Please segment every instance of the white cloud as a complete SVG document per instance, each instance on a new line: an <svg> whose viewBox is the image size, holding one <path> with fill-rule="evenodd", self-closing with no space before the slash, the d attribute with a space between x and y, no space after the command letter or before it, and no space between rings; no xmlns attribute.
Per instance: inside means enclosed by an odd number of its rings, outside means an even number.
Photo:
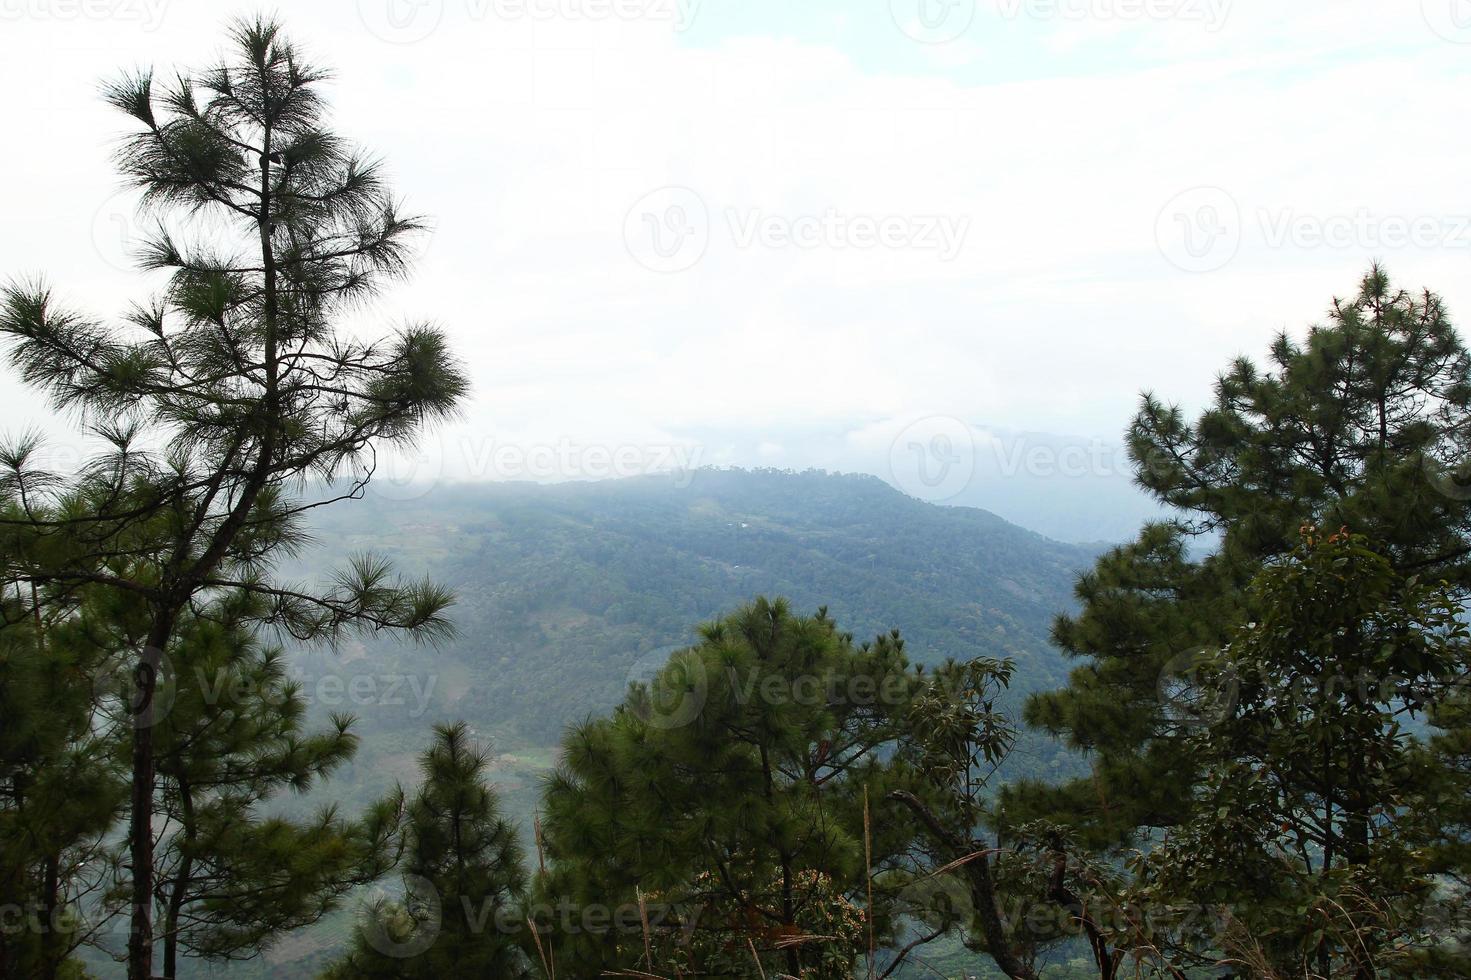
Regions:
<svg viewBox="0 0 1471 980"><path fill-rule="evenodd" d="M670 440L696 429L744 432L756 460L763 442L794 449L782 431L815 427L838 433L924 410L1015 427L1113 436L1125 425L1139 388L1198 402L1227 357L1260 352L1277 328L1305 326L1376 257L1408 284L1445 291L1454 310L1471 310L1467 248L1273 246L1261 217L1286 210L1321 222L1360 212L1403 218L1471 213L1462 189L1471 133L1455 124L1467 77L1466 49L1439 38L1414 3L1235 1L1217 31L1181 20L997 18L992 3L952 45L916 46L887 23L894 50L855 50L755 35L692 47L663 20L494 18L468 0L443 0L440 26L417 44L385 44L360 21L356 3L333 0L290 11L288 25L339 72L332 93L341 130L384 154L411 206L435 217L436 230L415 280L387 299L377 325L405 315L433 317L449 328L476 378L476 399L455 438L515 430L517 439ZM29 13L0 32L0 65L12 94L5 122L30 148L0 158L0 187L8 188L0 273L46 272L63 295L104 314L140 294L137 278L112 267L92 244L98 211L115 191L105 144L120 122L97 104L95 80L134 63L201 63L217 50L229 3L171 4L153 32L136 21L55 20ZM727 216L755 211L790 226L834 213L847 220L966 220L964 246L950 261L922 248L742 245ZM1162 208L1182 190L1218 186L1239 205L1241 247L1231 262L1204 275L1172 267L1155 239ZM692 190L709 211L706 249L688 270L661 274L639 265L624 241L630 206L670 184ZM11 428L45 417L11 373L0 379L0 406ZM1006 72L1007 50L1028 44L1040 61Z"/></svg>

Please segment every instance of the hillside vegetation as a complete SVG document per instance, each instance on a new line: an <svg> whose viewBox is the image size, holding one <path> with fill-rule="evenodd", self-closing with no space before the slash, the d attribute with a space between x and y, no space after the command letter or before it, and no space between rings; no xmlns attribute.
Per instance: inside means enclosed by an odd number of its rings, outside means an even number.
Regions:
<svg viewBox="0 0 1471 980"><path fill-rule="evenodd" d="M702 470L692 476L549 486L506 484L438 487L409 502L375 498L319 511L318 550L340 555L371 549L454 589L459 600L449 613L459 635L438 650L408 647L397 640L366 641L366 651L393 670L438 672L436 716L468 718L517 742L551 743L568 723L612 707L630 680L652 674L672 649L690 643L692 626L758 595L786 595L798 610L824 606L860 639L901 627L917 662L984 656L1016 658L1018 692L1056 687L1065 679L1061 658L1046 642L1051 619L1071 606L1072 579L1092 560L1089 550L1048 540L979 509L935 506L907 497L876 478L809 473Z"/></svg>

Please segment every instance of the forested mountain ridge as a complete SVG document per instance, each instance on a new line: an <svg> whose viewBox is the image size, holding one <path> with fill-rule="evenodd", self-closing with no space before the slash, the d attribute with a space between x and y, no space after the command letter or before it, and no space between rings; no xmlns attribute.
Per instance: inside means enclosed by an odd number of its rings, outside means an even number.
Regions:
<svg viewBox="0 0 1471 980"><path fill-rule="evenodd" d="M661 664L670 650L692 641L692 626L756 595L783 595L803 610L824 605L859 638L900 628L919 662L987 655L1017 658L1019 691L1055 686L1063 680L1062 660L1046 642L1051 618L1071 605L1072 579L1093 557L1087 548L1057 543L974 508L936 506L908 497L873 477L773 471L702 470L690 475L555 485L501 483L439 486L409 501L375 497L319 511L318 545L338 557L367 550L383 553L406 571L425 573L455 590L457 637L435 652L420 651L398 641L368 642L367 652L418 669L434 664L446 673L431 709L435 717L466 717L491 730L539 745L555 740L564 724L613 705L631 677Z"/></svg>
<svg viewBox="0 0 1471 980"><path fill-rule="evenodd" d="M1064 662L1046 638L1054 614L1073 607L1072 582L1094 557L1088 548L1055 542L976 508L939 506L908 497L877 478L823 472L712 470L680 475L568 484L483 483L394 490L315 510L310 561L287 571L308 578L366 551L382 554L405 576L426 575L453 589L458 599L448 612L458 634L438 647L421 646L393 634L371 635L333 649L298 648L291 654L293 675L303 680L316 727L343 709L356 715L362 749L323 789L288 806L299 815L335 799L351 812L367 806L400 783L417 786L423 734L433 724L463 718L494 752L489 773L526 845L564 726L607 713L625 696L630 679L645 680L666 662L671 651L697 643L696 626L760 595L788 597L796 609L810 612L822 605L860 641L898 628L911 658L924 663L989 656L1017 658L1014 707L1028 691L1054 688L1064 681ZM311 976L349 942L352 916L345 911L294 935L260 962L233 968L241 976ZM1027 771L1071 775L1070 757L1046 740L1027 737L1011 763Z"/></svg>

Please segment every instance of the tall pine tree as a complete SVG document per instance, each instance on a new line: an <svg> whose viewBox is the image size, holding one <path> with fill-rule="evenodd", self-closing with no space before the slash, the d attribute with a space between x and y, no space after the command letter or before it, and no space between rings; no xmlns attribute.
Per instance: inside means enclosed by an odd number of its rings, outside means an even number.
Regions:
<svg viewBox="0 0 1471 980"><path fill-rule="evenodd" d="M468 385L438 329L407 325L380 342L362 342L338 330L341 317L373 297L384 281L403 272L411 241L423 225L401 213L376 163L328 129L321 87L327 75L304 58L273 21L238 22L226 60L157 85L151 72L126 77L108 90L108 99L137 126L118 152L121 170L161 221L139 256L142 269L169 274L164 293L108 324L62 309L44 284L17 283L0 296L0 334L24 380L45 392L59 409L74 411L109 444L107 451L58 484L27 475L44 499L19 499L12 484L0 504L10 580L45 599L90 583L129 593L144 604L149 622L136 656L129 840L132 893L129 975L134 980L153 977L154 929L155 696L160 669L172 657L181 619L203 597L241 591L267 600L263 620L300 639L326 639L352 627L405 629L425 638L443 634L449 594L427 583L399 583L380 560L360 557L322 592L298 588L271 578L273 559L301 544L300 516L310 505L293 496L306 478L345 479L335 499L360 495L374 471L378 449L413 442L425 425L452 413ZM204 234L193 218L209 218L220 233Z"/></svg>
<svg viewBox="0 0 1471 980"><path fill-rule="evenodd" d="M1328 321L1299 341L1282 334L1272 345L1270 370L1240 358L1217 380L1214 404L1189 423L1183 411L1146 394L1127 437L1137 483L1173 512L1170 520L1145 527L1135 542L1109 552L1076 584L1082 612L1058 619L1052 637L1065 653L1079 661L1065 689L1031 697L1024 719L1088 754L1093 774L1060 787L1024 782L1006 792L1006 807L1016 821L1040 816L1070 823L1093 845L1114 844L1185 820L1199 778L1198 763L1183 747L1197 720L1172 711L1160 688L1226 642L1245 618L1245 589L1264 563L1292 551L1302 523L1350 528L1372 540L1396 570L1446 580L1462 594L1471 586L1471 491L1459 477L1471 436L1471 361L1438 296L1395 289L1383 269L1373 268L1352 300L1333 302Z"/></svg>

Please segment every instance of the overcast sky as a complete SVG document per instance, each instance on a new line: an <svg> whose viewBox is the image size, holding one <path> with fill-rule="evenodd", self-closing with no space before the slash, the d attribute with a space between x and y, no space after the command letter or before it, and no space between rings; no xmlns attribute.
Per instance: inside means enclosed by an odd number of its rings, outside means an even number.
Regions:
<svg viewBox="0 0 1471 980"><path fill-rule="evenodd" d="M1471 2L1463 0L629 0L311 0L277 7L294 37L338 72L330 91L339 130L384 156L407 203L435 223L414 277L357 326L374 330L408 318L435 319L454 337L476 383L463 423L437 434L409 472L448 477L603 476L694 461L871 471L922 497L995 505L1006 496L976 473L1062 478L1123 469L1111 448L1145 387L1194 407L1232 355L1260 354L1277 329L1303 330L1378 257L1404 285L1443 292L1454 313L1471 309L1471 131L1464 108L1471 72ZM1 276L44 274L68 301L104 316L152 288L127 268L126 243L135 220L107 157L123 122L97 99L98 82L126 66L200 66L219 52L225 20L254 7L201 0L0 0L0 74L5 82ZM44 423L46 412L9 372L0 376L5 431ZM1033 432L1071 436L1071 463Z"/></svg>

